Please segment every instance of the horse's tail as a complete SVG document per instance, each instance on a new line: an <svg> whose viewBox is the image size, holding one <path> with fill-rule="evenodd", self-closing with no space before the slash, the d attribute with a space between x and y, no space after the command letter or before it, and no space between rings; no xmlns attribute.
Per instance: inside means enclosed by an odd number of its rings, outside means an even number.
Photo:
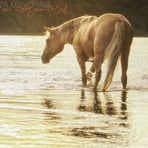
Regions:
<svg viewBox="0 0 148 148"><path fill-rule="evenodd" d="M121 51L122 50L125 38L125 33L126 27L124 22L118 21L117 23L116 21L114 33L112 37L111 41L108 46L107 49L107 54L109 59L108 63L108 67L106 76L103 88L103 91L107 91L106 90L109 86L111 83L113 76L115 68L117 64L118 59L120 55Z"/></svg>

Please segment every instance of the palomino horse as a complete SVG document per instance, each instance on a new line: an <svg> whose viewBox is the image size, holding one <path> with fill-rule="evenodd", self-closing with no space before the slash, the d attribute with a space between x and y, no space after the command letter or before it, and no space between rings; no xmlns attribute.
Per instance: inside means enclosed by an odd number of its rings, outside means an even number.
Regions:
<svg viewBox="0 0 148 148"><path fill-rule="evenodd" d="M49 63L52 58L63 50L65 44L69 44L73 45L76 53L77 59L81 69L83 86L85 87L87 83L87 78L91 76L95 71L95 79L94 90L96 90L99 81L101 77L101 66L104 60L104 59L108 59L108 68L104 84L102 91L106 91L111 83L114 72L119 56L121 57L121 62L122 74L121 79L124 90L127 84L127 77L128 59L131 45L133 37L133 30L131 25L129 21L121 14L116 14L108 13L99 17L93 16L84 16L73 19L57 27L50 28L46 28L49 36L46 40L46 45L42 55L42 63ZM86 76L86 70L85 63L90 60L91 58L92 65L89 71Z"/></svg>

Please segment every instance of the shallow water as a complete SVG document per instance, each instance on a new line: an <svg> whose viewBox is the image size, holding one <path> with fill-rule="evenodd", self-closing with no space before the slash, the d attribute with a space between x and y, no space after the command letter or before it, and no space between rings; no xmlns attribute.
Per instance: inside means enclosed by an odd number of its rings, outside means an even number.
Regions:
<svg viewBox="0 0 148 148"><path fill-rule="evenodd" d="M81 87L80 70L76 60L74 52L71 45L66 45L64 51L52 60L50 64L46 65L42 65L40 58L43 47L44 47L45 37L41 36L0 36L0 147L4 148L7 147L49 147L53 148L60 147L68 147L105 148L126 147L133 148L137 147L142 148L148 147L148 143L147 139L148 135L148 70L148 52L147 48L148 38L134 38L130 56L128 76L128 89L126 92L122 92L120 80L120 64L116 72L112 84L107 93L98 92L96 93L92 92L90 87L85 89ZM101 88L104 79L106 64L103 64L103 77L100 84Z"/></svg>

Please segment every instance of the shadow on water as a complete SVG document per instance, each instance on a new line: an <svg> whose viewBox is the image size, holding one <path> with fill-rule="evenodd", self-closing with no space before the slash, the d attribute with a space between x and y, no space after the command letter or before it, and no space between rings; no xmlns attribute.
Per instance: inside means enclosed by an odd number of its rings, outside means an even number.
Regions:
<svg viewBox="0 0 148 148"><path fill-rule="evenodd" d="M85 104L87 98L86 97L85 90L82 90L81 92L80 103L78 107L76 108L81 112L93 112L99 114L105 114L110 116L113 115L117 115L119 111L116 110L117 107L114 104L112 97L112 95L108 93L103 93L103 97L101 99L100 93L95 91L96 92L92 92L92 94L89 99L93 100L92 101L93 106L92 104L92 106L88 105ZM121 119L127 119L128 117L127 110L127 106L126 102L127 98L127 91L123 91L121 92L121 96L120 111L121 115L123 115L126 117Z"/></svg>
<svg viewBox="0 0 148 148"><path fill-rule="evenodd" d="M122 91L121 96L121 108L120 106L121 111L121 115L122 115L124 116L120 119L126 119L124 120L128 119L127 105L126 103L127 97L127 92L126 91Z"/></svg>
<svg viewBox="0 0 148 148"><path fill-rule="evenodd" d="M92 94L89 99L93 100L92 101L92 104L88 104L88 105L85 104L87 99L86 94L84 90L81 91L80 103L78 107L76 108L81 112L92 112L96 114L98 114L98 124L97 122L95 126L85 126L81 128L74 128L72 131L74 136L87 137L93 138L91 137L97 137L105 139L121 139L121 142L124 138L124 136L122 133L123 128L129 128L128 117L126 99L127 101L127 93L126 91L122 91L121 94L121 101L119 106L116 106L114 102L113 103L112 95L108 93L104 93L102 98L101 99L101 94L97 92L92 92ZM91 117L90 118L90 120L93 120ZM99 115L103 115L103 117L101 116Z"/></svg>
<svg viewBox="0 0 148 148"><path fill-rule="evenodd" d="M48 132L51 133L59 134L67 136L72 136L86 138L97 138L106 140L108 139L116 143L123 141L123 139L128 139L129 130L128 111L126 100L127 100L127 93L126 91L122 91L120 95L118 97L122 100L114 101L117 99L114 99L110 93L92 92L88 95L89 92L82 90L80 93L80 100L78 100L79 104L75 106L75 111L69 112L65 111L63 106L63 108L58 109L57 103L58 99L56 99L55 103L53 100L45 98L42 105L48 110L44 112L45 119L47 124L49 124L49 128ZM51 128L50 125L55 125ZM66 97L63 101L65 102Z"/></svg>

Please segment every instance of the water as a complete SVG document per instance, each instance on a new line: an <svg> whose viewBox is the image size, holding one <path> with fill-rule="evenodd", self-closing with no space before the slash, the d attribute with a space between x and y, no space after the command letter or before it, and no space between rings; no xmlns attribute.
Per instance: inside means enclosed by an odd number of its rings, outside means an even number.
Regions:
<svg viewBox="0 0 148 148"><path fill-rule="evenodd" d="M19 147L49 147L54 148L58 147L67 148L79 148L83 147L90 148L120 148L124 147L131 148L144 148L148 147L148 143L147 139L148 135L148 69L148 49L148 38L134 38L130 56L128 76L128 92L122 92L120 80L120 65L115 73L114 80L107 93L97 92L99 93L93 93L90 88L85 89L81 87L80 70L76 60L74 52L71 45L66 45L64 51L52 60L50 64L46 65L42 65L40 58L45 41L45 37L41 36L0 36L0 147L4 148ZM106 64L103 64L103 77L100 84L102 87Z"/></svg>

